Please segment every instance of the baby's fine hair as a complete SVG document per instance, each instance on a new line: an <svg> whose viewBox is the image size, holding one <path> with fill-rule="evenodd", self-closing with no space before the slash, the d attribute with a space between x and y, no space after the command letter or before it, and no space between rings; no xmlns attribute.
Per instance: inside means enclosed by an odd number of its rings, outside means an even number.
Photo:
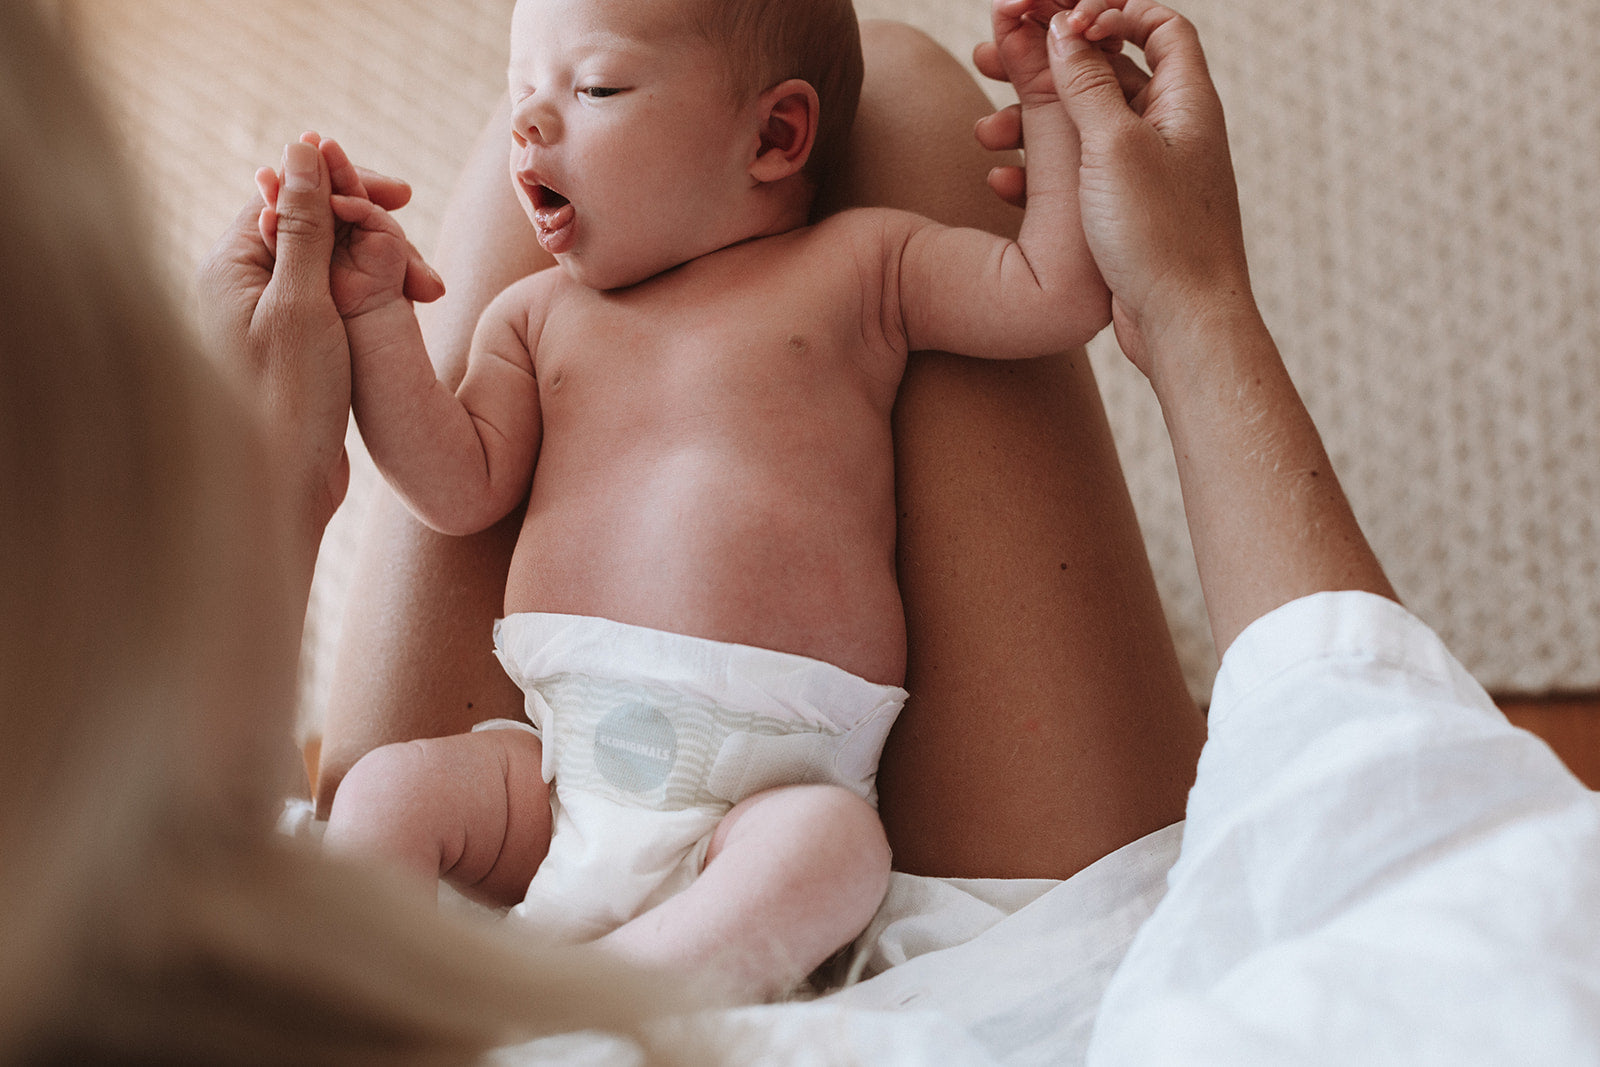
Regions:
<svg viewBox="0 0 1600 1067"><path fill-rule="evenodd" d="M805 170L814 185L835 173L844 159L859 99L863 75L863 57L858 24L851 0L700 0L697 30L727 55L734 87L740 92L761 92L791 77L807 81L819 93L820 117L816 140Z"/></svg>

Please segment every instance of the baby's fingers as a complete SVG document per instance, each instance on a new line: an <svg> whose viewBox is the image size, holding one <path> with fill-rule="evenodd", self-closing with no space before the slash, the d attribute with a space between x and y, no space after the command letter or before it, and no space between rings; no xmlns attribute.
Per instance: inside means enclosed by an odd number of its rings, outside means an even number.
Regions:
<svg viewBox="0 0 1600 1067"><path fill-rule="evenodd" d="M364 196L356 196L344 194L330 195L330 205L335 216L339 221L374 231L398 230L398 226L388 219L386 212Z"/></svg>
<svg viewBox="0 0 1600 1067"><path fill-rule="evenodd" d="M390 211L397 210L409 203L412 197L412 187L402 179L390 177L357 165L356 170L360 176L368 196L376 203Z"/></svg>
<svg viewBox="0 0 1600 1067"><path fill-rule="evenodd" d="M1079 0L1065 16L1071 28L1081 36L1090 41L1099 40L1091 32L1097 21L1103 18L1112 9L1108 0Z"/></svg>
<svg viewBox="0 0 1600 1067"><path fill-rule="evenodd" d="M986 177L987 183L993 192L1003 201L1015 207L1021 208L1025 207L1026 195L1026 180L1024 167L1007 165L992 168Z"/></svg>
<svg viewBox="0 0 1600 1067"><path fill-rule="evenodd" d="M983 42L976 46L973 53L973 62L978 71L984 76L993 80L1002 82L1009 81L1009 77L1002 62L997 44L993 40Z"/></svg>
<svg viewBox="0 0 1600 1067"><path fill-rule="evenodd" d="M1023 130L1020 105L1012 105L978 120L974 130L976 138L983 147L991 151L1005 151L1023 148Z"/></svg>
<svg viewBox="0 0 1600 1067"><path fill-rule="evenodd" d="M335 193L365 196L386 210L393 211L406 206L412 198L412 189L406 182L354 164L340 145L331 139L323 142L324 155L334 175Z"/></svg>
<svg viewBox="0 0 1600 1067"><path fill-rule="evenodd" d="M445 293L445 286L443 280L433 268L427 264L421 254L414 246L408 245L406 273L403 288L406 298L418 303L430 303L441 298Z"/></svg>
<svg viewBox="0 0 1600 1067"><path fill-rule="evenodd" d="M350 160L347 154L338 143L331 139L325 139L321 143L320 147L329 169L334 195L371 198L358 169Z"/></svg>
<svg viewBox="0 0 1600 1067"><path fill-rule="evenodd" d="M330 205L336 218L360 231L384 234L402 243L405 249L405 274L402 287L405 296L411 300L424 303L431 302L444 296L445 288L442 279L426 262L419 251L406 238L402 228L385 209L366 197L335 194L330 197Z"/></svg>
<svg viewBox="0 0 1600 1067"><path fill-rule="evenodd" d="M255 173L255 181L264 206L259 213L257 223L260 234L269 252L275 256L276 252L276 241L277 219L276 206L280 183L278 172L271 167L262 167Z"/></svg>

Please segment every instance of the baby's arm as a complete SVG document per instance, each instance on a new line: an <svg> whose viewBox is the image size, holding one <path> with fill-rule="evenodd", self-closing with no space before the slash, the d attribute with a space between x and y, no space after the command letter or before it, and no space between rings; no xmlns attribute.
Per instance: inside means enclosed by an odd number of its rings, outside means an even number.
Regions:
<svg viewBox="0 0 1600 1067"><path fill-rule="evenodd" d="M504 516L527 493L541 431L529 335L535 313L529 311L548 287L536 276L513 285L487 307L474 336L466 378L456 393L439 380L428 357L413 309L403 290L409 244L391 216L362 197L333 197L334 211L352 229L334 256L334 297L348 335L352 365L352 405L359 430L378 469L414 514L431 528L453 535L476 533Z"/></svg>
<svg viewBox="0 0 1600 1067"><path fill-rule="evenodd" d="M921 220L903 219L889 226L890 249L898 254L898 297L909 348L937 349L993 358L1021 358L1078 347L1110 322L1110 296L1088 249L1079 212L1080 139L1058 98L1044 45L1050 19L1055 13L1074 5L1053 0L994 0L995 39L1000 59L1019 96L1027 155L1027 208L1018 238L1012 243L978 231L941 227Z"/></svg>

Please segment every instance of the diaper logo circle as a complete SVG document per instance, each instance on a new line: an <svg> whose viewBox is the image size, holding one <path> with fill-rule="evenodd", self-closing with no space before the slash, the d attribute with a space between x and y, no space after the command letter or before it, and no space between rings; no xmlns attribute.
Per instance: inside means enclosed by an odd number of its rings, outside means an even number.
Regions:
<svg viewBox="0 0 1600 1067"><path fill-rule="evenodd" d="M668 718L655 708L642 704L630 704L617 708L606 715L596 728L594 739L594 765L610 783L628 792L645 793L658 787L666 781L675 761L677 750L676 732Z"/></svg>

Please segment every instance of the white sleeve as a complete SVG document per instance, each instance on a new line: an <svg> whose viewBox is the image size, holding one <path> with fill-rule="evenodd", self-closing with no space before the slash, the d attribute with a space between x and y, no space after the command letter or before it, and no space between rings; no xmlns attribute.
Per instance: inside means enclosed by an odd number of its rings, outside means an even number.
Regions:
<svg viewBox="0 0 1600 1067"><path fill-rule="evenodd" d="M1245 631L1223 659L1179 859L1169 874L1169 892L1135 940L1101 1005L1089 1061L1113 1063L1396 1062L1600 1062L1600 805L1539 739L1512 727L1427 626L1390 601L1361 592L1313 595L1268 614Z"/></svg>

